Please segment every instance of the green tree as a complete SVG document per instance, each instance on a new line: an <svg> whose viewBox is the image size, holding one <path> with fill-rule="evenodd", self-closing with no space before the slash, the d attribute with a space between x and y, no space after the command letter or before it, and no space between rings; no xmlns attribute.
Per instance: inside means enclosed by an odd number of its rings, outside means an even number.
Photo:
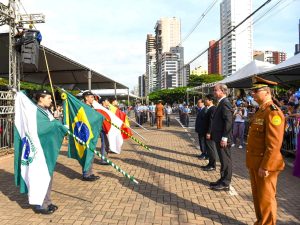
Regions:
<svg viewBox="0 0 300 225"><path fill-rule="evenodd" d="M51 91L51 89L50 85L44 85L21 81L20 88L22 90L33 90L31 91L39 90L43 88L48 90ZM8 83L8 79L2 78L0 78L0 86L7 86L9 82ZM78 94L81 91L77 90L70 90L69 92L73 94L74 95ZM56 90L54 87L54 91Z"/></svg>
<svg viewBox="0 0 300 225"><path fill-rule="evenodd" d="M158 102L156 101L161 100L165 103L169 103L171 104L175 102L182 102L185 100L186 96L186 91L187 87L177 87L179 88L170 89L166 89L153 92L149 94L149 100L151 101Z"/></svg>
<svg viewBox="0 0 300 225"><path fill-rule="evenodd" d="M207 75L203 75L199 76L195 75L190 75L189 80L189 87L194 87L199 86L205 83L210 83L222 80L224 77L222 75L216 74L209 74Z"/></svg>

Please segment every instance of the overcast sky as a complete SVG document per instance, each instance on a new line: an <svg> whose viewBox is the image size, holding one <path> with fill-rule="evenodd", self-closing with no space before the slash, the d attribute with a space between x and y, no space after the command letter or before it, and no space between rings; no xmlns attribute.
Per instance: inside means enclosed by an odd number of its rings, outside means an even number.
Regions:
<svg viewBox="0 0 300 225"><path fill-rule="evenodd" d="M42 44L121 83L132 88L137 84L138 76L145 73L145 44L147 32L154 34L154 27L158 19L162 17L177 17L181 19L182 39L189 32L213 0L84 0L53 0L49 1L43 0L22 0L23 5L28 13L43 13L46 17L46 23L35 25L41 31L43 36ZM254 16L254 20L265 13L279 1L280 4L253 26L254 36L254 49L284 51L291 57L294 53L294 45L299 42L298 27L300 16L300 0L272 0L269 4ZM187 40L182 44L185 49L185 64L193 58L208 47L209 40L220 38L220 0L219 0ZM201 65L207 67L207 54L192 63L191 68ZM264 0L253 0L253 11L266 1ZM7 4L8 0L0 0L3 4ZM21 6L21 14L24 12Z"/></svg>

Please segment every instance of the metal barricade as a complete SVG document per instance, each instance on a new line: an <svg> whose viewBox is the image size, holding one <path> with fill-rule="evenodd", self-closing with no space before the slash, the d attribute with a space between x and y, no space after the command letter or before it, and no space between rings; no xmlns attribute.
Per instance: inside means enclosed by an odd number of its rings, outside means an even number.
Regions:
<svg viewBox="0 0 300 225"><path fill-rule="evenodd" d="M297 137L300 130L300 118L290 117L286 117L286 122L284 136L283 142L281 150L285 153L290 153L295 155L296 153L297 147L299 143L297 143ZM245 142L247 142L247 138L249 126L249 121L253 115L253 114L248 113L248 118L245 122L245 128L244 135L245 133L244 139L245 137Z"/></svg>
<svg viewBox="0 0 300 225"><path fill-rule="evenodd" d="M0 91L0 155L5 154L6 151L7 153L7 150L11 150L13 147L13 124L14 126L13 117L14 109L13 102L14 98L13 97L13 93L11 92L4 91Z"/></svg>
<svg viewBox="0 0 300 225"><path fill-rule="evenodd" d="M0 118L0 151L6 149L12 148L13 146L13 124L12 117L8 118Z"/></svg>
<svg viewBox="0 0 300 225"><path fill-rule="evenodd" d="M297 143L297 136L299 132L299 119L294 117L287 117L286 119L286 123L284 137L282 148L282 151L285 152L294 154L296 153L297 145L298 144L300 144L300 143Z"/></svg>

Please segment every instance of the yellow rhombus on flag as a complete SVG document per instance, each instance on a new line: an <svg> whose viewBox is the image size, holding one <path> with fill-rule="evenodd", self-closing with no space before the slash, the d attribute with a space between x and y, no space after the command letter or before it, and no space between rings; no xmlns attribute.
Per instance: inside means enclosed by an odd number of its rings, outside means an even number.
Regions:
<svg viewBox="0 0 300 225"><path fill-rule="evenodd" d="M75 136L79 137L82 140L87 144L89 144L90 140L94 137L91 127L85 112L83 108L81 107L78 111L77 115L74 117L74 121L72 124L72 126ZM79 142L74 138L74 141L79 157L82 158L84 154L86 147Z"/></svg>

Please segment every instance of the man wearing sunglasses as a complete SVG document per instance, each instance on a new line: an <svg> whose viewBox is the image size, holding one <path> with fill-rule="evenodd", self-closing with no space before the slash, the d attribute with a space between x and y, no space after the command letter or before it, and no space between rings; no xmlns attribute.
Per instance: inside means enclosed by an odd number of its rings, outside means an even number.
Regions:
<svg viewBox="0 0 300 225"><path fill-rule="evenodd" d="M272 91L271 87L278 84L275 82L269 81L256 76L253 80L252 95L255 101L259 104L259 108L250 122L249 131L247 140L246 157L246 164L249 171L254 204L257 220L255 224L263 225L276 224L277 204L275 196L276 196L276 188L278 175L284 168L284 163L283 158L280 152L283 140L285 119L283 114L279 107L275 105L272 99Z"/></svg>

